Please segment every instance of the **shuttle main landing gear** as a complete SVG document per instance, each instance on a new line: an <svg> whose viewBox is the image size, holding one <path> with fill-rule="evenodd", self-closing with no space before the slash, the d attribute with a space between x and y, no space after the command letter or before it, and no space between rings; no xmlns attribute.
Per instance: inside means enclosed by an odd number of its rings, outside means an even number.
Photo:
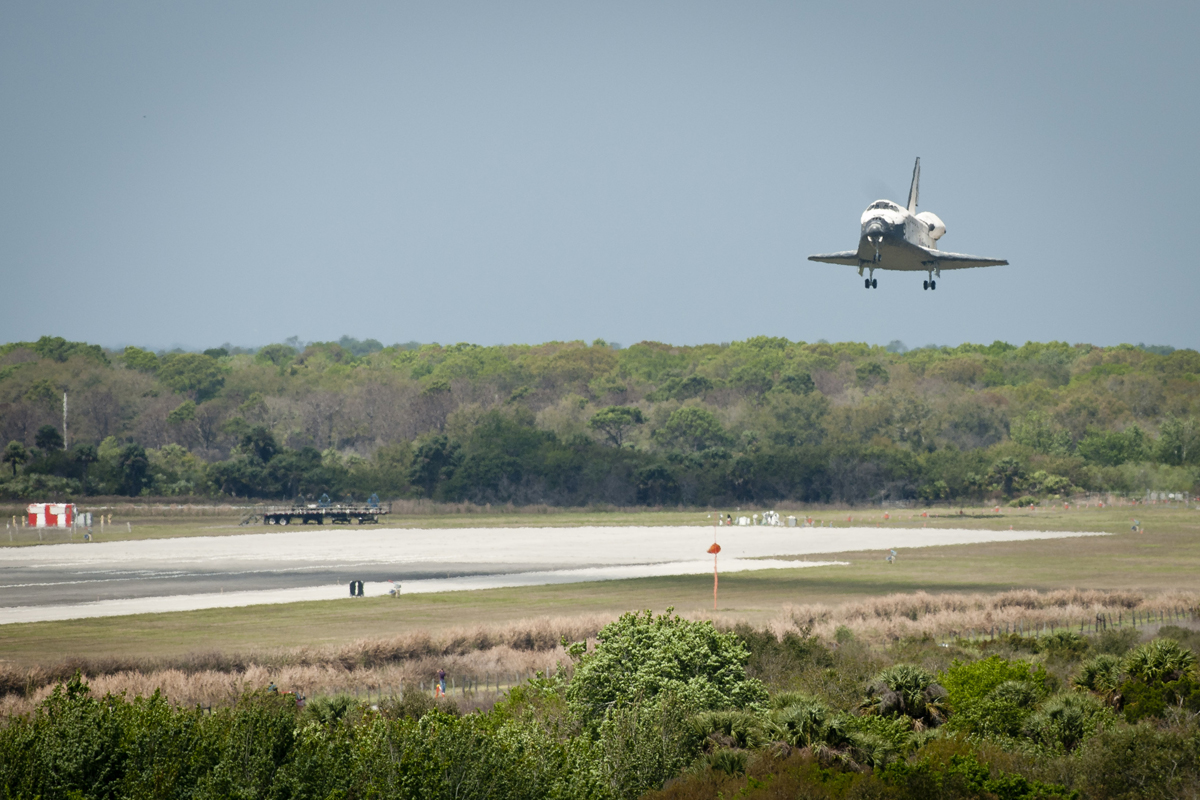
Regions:
<svg viewBox="0 0 1200 800"><path fill-rule="evenodd" d="M876 289L880 283L875 278L875 268L873 265L870 269L869 277L863 278L863 284L867 289ZM863 268L866 264L866 261L859 261L858 266L858 277L862 278L863 276Z"/></svg>
<svg viewBox="0 0 1200 800"><path fill-rule="evenodd" d="M936 280L927 280L923 282L923 288L926 290L936 290Z"/></svg>

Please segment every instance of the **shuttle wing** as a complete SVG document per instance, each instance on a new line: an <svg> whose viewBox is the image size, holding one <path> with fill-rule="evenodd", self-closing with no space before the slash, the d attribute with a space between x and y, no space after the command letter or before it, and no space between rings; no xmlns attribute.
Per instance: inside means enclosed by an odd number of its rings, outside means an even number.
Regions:
<svg viewBox="0 0 1200 800"><path fill-rule="evenodd" d="M944 270L1004 265L1008 264L1007 260L986 258L937 250L928 248L920 248L929 256L927 261L923 259L923 263L927 264L932 268Z"/></svg>
<svg viewBox="0 0 1200 800"><path fill-rule="evenodd" d="M821 254L809 256L808 260L816 262L821 262L853 266L858 267L860 263L857 250L851 250L825 254Z"/></svg>

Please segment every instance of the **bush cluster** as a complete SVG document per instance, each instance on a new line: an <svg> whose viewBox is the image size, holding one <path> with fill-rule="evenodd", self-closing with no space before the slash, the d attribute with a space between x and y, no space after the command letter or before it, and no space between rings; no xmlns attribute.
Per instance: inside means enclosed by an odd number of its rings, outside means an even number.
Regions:
<svg viewBox="0 0 1200 800"><path fill-rule="evenodd" d="M42 798L187 797L637 798L799 797L976 798L1116 798L1189 796L1200 789L1200 735L1194 631L1167 626L1149 643L1062 634L1051 648L1014 638L1004 653L942 647L931 641L901 641L887 647L868 647L847 633L824 642L802 632L781 640L761 630L718 631L711 623L686 621L668 613L630 613L602 628L592 649L583 642L567 645L574 667L521 685L489 711L460 716L455 704L416 694L370 707L340 696L299 703L293 695L264 690L247 693L230 709L175 708L163 697L93 696L78 676L58 686L33 714L0 724L0 794Z"/></svg>

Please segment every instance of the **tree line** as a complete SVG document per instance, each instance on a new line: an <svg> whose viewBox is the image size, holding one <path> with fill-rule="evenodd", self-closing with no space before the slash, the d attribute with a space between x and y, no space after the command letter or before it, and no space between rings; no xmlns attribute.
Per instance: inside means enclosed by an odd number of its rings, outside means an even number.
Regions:
<svg viewBox="0 0 1200 800"><path fill-rule="evenodd" d="M711 505L781 501L863 503L891 500L1021 502L1083 491L1194 492L1200 475L1200 352L1165 347L1069 345L1061 342L908 348L763 338L688 347L646 341L623 348L601 341L498 346L383 344L373 340L274 344L254 350L227 346L199 352L155 352L131 346L118 351L54 337L0 346L0 441L4 442L0 497L23 498L98 495L272 498L347 496L423 497L456 502L575 505ZM62 438L62 393L69 394L68 442Z"/></svg>

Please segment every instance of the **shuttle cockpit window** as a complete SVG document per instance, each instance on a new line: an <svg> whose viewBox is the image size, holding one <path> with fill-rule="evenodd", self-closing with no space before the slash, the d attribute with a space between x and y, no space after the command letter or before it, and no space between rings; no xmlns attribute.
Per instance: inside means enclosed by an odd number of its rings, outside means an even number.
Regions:
<svg viewBox="0 0 1200 800"><path fill-rule="evenodd" d="M889 201L876 201L867 208L871 210L881 209L885 210L899 210L895 204Z"/></svg>

